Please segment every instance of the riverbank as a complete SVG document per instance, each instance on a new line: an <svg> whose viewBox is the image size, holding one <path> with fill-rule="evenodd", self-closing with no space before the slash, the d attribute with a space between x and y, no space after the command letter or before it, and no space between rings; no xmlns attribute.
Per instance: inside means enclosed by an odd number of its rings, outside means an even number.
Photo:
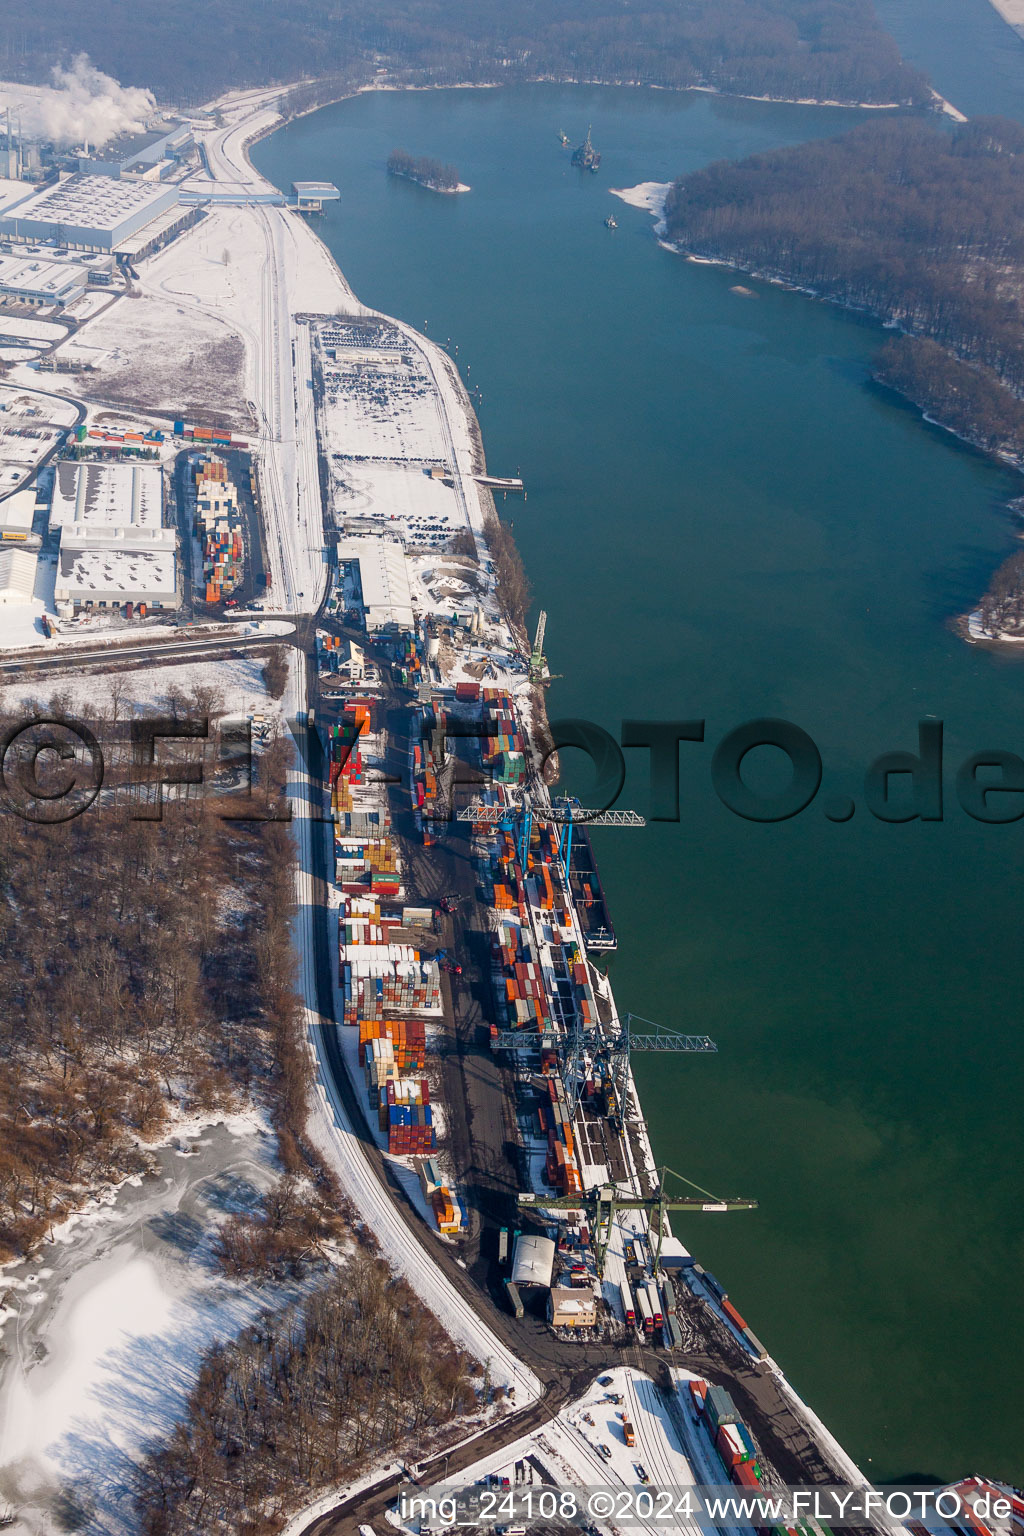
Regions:
<svg viewBox="0 0 1024 1536"><path fill-rule="evenodd" d="M442 185L408 172L389 170L389 174L395 178L408 181L427 190L444 195L453 195L468 192L472 190L469 185L461 182L450 186Z"/></svg>
<svg viewBox="0 0 1024 1536"><path fill-rule="evenodd" d="M669 86L635 79L594 77L585 79L538 75L514 83L518 85L551 85L576 89L593 88L642 89L674 95L696 94L713 96L724 101L747 101L753 103L848 111L898 112L916 110L906 102L876 102L808 97L801 98L725 91L708 84ZM244 148L251 147L283 126L301 121L330 106L368 94L399 93L437 93L453 91L500 91L509 87L506 81L455 81L440 83L397 82L381 77L352 86L293 111L278 114L276 121L258 127L247 137ZM283 99L300 84L315 85L314 81L292 83L254 93L229 92L210 105L211 110L223 103L236 103L246 95L256 94L268 101ZM960 123L969 119L930 85L933 109ZM440 191L471 191L471 186L461 184L456 188L429 188Z"/></svg>
<svg viewBox="0 0 1024 1536"><path fill-rule="evenodd" d="M664 204L673 183L642 182L631 188L609 190L629 205L648 212L656 220L654 231L662 248L685 259L693 265L713 267L743 275L777 288L873 319L900 335L913 335L887 323L873 309L824 294L814 287L795 283L775 270L762 268L737 259L701 255L679 243L665 238ZM917 410L927 424L951 435L957 442L1015 473L1024 475L1024 459L1016 452L991 446L978 435L962 430L943 419L929 402L903 389L876 371L872 375L872 383ZM982 637L971 624L973 609L958 616L952 630L962 639L978 644ZM1015 639L1001 635L987 638L994 644L1008 644L1013 651ZM729 291L744 297L753 296L751 290L736 285Z"/></svg>
<svg viewBox="0 0 1024 1536"><path fill-rule="evenodd" d="M941 829L879 829L859 797L866 761L886 748L912 747L921 707L945 718L952 761L1013 734L1018 673L954 639L944 619L971 606L1012 547L1003 508L1015 478L866 384L879 330L859 317L757 282L757 302L729 293L738 278L673 259L648 239L650 224L607 191L842 131L849 115L654 92L528 90L368 94L259 146L253 158L274 184L333 171L346 202L315 225L361 298L458 347L493 467L522 472L530 498L502 505L535 586L535 608L548 610L549 715L598 720L617 738L621 718L664 718L666 686L685 714L707 715L711 744L682 753L680 826L593 834L620 940L613 975L617 1004L667 1025L688 1021L720 1042L717 1058L636 1057L640 1090L657 1159L709 1186L759 1197L759 1213L675 1222L680 1238L727 1283L733 1300L860 1464L882 1478L916 1467L942 1474L1014 1467L1016 1445L986 1404L1007 1405L1018 1358L998 1324L1019 1231L1007 1178L1020 1136L1005 1117L985 1117L985 1093L1020 1053L1008 1029L1022 968L1011 923L978 903L1006 851L977 845L952 804ZM723 813L705 778L713 744L732 724L769 713L797 721L818 740L828 789L857 797L857 816L837 832L816 807L783 828L752 829ZM475 192L462 208L390 189L380 169L394 143L422 143L462 167ZM952 1212L984 1235L982 1288L952 1296L943 1253ZM603 176L577 178L554 130L592 117L602 124ZM647 811L645 754L630 753L622 805ZM964 1064L956 1044L981 1003L994 1019ZM881 983L875 959L881 930L901 935ZM949 1352L952 1326L970 1343L971 1372ZM906 884L912 881L922 922L907 923ZM602 633L612 615L624 615L613 646ZM955 911L957 940L934 950ZM613 206L621 229L614 239L601 226ZM591 782L583 764L574 779L582 798Z"/></svg>
<svg viewBox="0 0 1024 1536"><path fill-rule="evenodd" d="M990 0L991 4L998 14L1014 29L1024 31L1024 0Z"/></svg>

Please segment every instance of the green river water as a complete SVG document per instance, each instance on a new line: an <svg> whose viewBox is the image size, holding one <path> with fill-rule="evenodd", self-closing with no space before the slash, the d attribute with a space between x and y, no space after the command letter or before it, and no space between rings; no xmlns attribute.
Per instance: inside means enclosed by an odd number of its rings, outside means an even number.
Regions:
<svg viewBox="0 0 1024 1536"><path fill-rule="evenodd" d="M681 748L681 821L594 835L621 947L611 970L620 1009L716 1038L716 1058L638 1057L636 1069L657 1158L716 1192L756 1195L758 1212L680 1221L676 1230L718 1277L797 1386L872 1476L989 1474L1024 1482L1019 1279L1024 1267L1021 1189L1024 959L1020 895L1023 824L985 828L963 814L952 791L956 767L970 752L994 746L1024 751L1024 665L967 647L948 629L1016 544L1005 503L1022 485L869 383L869 359L884 337L872 323L754 281L754 298L731 292L735 277L660 249L649 216L610 197L608 189L671 176L714 159L843 131L859 114L644 91L539 87L366 96L319 112L255 147L255 163L283 188L295 177L329 177L343 193L317 226L361 299L452 342L478 406L491 471L524 473L529 500L504 503L548 624L552 716L587 716L617 735L622 717L706 719L706 742ZM784 716L811 734L825 762L822 793L799 817L771 826L740 820L716 798L709 773L713 748L730 729L757 716ZM885 825L864 810L863 769L884 750L916 748L918 721L931 714L946 723L946 819ZM454 161L473 192L444 198L384 175L394 147ZM571 171L557 130L578 141L591 120L604 161L598 177ZM645 752L632 749L622 805L649 811ZM858 802L852 821L830 822L821 806L837 794ZM778 765L750 763L768 781Z"/></svg>

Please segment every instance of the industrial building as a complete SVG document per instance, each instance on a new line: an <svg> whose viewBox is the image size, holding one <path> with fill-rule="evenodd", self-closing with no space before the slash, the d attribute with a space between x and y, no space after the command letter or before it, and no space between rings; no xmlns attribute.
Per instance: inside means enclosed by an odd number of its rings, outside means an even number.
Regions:
<svg viewBox="0 0 1024 1536"><path fill-rule="evenodd" d="M550 1292L548 1304L548 1316L552 1327L580 1328L597 1326L597 1304L594 1291L591 1287L571 1288L554 1287Z"/></svg>
<svg viewBox="0 0 1024 1536"><path fill-rule="evenodd" d="M170 174L194 143L191 126L176 120L155 122L143 132L121 135L90 155L80 156L77 169L84 174L159 180Z"/></svg>
<svg viewBox="0 0 1024 1536"><path fill-rule="evenodd" d="M556 1252L556 1246L553 1240L536 1234L520 1234L515 1245L511 1278L514 1284L550 1288L551 1284Z"/></svg>
<svg viewBox="0 0 1024 1536"><path fill-rule="evenodd" d="M354 536L338 540L337 551L339 566L346 564L359 566L360 602L364 612L366 629L371 633L392 627L403 632L413 628L412 598L404 548L398 541L376 536Z"/></svg>
<svg viewBox="0 0 1024 1536"><path fill-rule="evenodd" d="M0 540L7 542L26 543L32 536L36 497L34 489L27 489L15 493L0 501Z"/></svg>
<svg viewBox="0 0 1024 1536"><path fill-rule="evenodd" d="M133 527L91 527L73 525L62 528L55 589L57 612L66 617L85 608L112 609L131 603L144 611L176 609L179 604L176 569L176 534L173 528Z"/></svg>
<svg viewBox="0 0 1024 1536"><path fill-rule="evenodd" d="M68 306L86 291L89 279L89 269L73 264L15 255L0 255L0 300L11 300L30 307Z"/></svg>
<svg viewBox="0 0 1024 1536"><path fill-rule="evenodd" d="M324 202L337 200L341 197L339 190L332 182L305 180L293 182L292 187L295 206L302 212L322 212Z"/></svg>
<svg viewBox="0 0 1024 1536"><path fill-rule="evenodd" d="M159 464L135 463L76 462L61 459L56 466L49 519L51 529L77 524L90 526L159 528L162 524L163 502L163 476Z"/></svg>
<svg viewBox="0 0 1024 1536"><path fill-rule="evenodd" d="M163 477L160 465L143 463L75 462L63 459L56 464L50 512L50 529L61 532L55 593L58 612L66 616L85 608L114 608L130 603L152 609L174 609L178 603L175 529L162 527Z"/></svg>
<svg viewBox="0 0 1024 1536"><path fill-rule="evenodd" d="M25 242L54 241L73 250L111 251L159 217L176 208L179 200L178 187L145 181L117 179L109 176L78 174L41 189L8 206L0 214L0 237Z"/></svg>
<svg viewBox="0 0 1024 1536"><path fill-rule="evenodd" d="M23 604L31 602L33 598L37 564L37 554L25 548L6 546L0 547L0 605Z"/></svg>

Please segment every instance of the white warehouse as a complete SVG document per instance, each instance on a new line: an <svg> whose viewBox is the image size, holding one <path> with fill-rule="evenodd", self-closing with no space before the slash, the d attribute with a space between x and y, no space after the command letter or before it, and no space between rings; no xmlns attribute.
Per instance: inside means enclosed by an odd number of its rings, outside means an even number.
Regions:
<svg viewBox="0 0 1024 1536"><path fill-rule="evenodd" d="M101 526L161 527L163 512L163 477L160 465L152 463L77 462L62 459L56 465L50 513L50 528L59 528L73 523Z"/></svg>
<svg viewBox="0 0 1024 1536"><path fill-rule="evenodd" d="M180 197L177 186L144 181L122 180L107 176L79 174L34 192L0 212L0 237L26 242L53 241L71 249L109 252L157 218L177 206Z"/></svg>
<svg viewBox="0 0 1024 1536"><path fill-rule="evenodd" d="M403 632L413 628L412 598L404 548L398 541L375 536L354 536L340 539L337 546L338 564L358 564L365 621L367 632L376 632L392 625Z"/></svg>
<svg viewBox="0 0 1024 1536"><path fill-rule="evenodd" d="M155 610L175 609L179 604L176 569L176 534L173 528L93 528L72 524L62 530L55 587L56 610L64 616L85 608L114 609L131 602Z"/></svg>
<svg viewBox="0 0 1024 1536"><path fill-rule="evenodd" d="M175 528L163 526L163 474L159 465L150 463L75 462L62 459L55 468L49 527L61 533L55 589L56 608L64 617L86 608L113 609L129 603L153 610L177 609L179 602Z"/></svg>

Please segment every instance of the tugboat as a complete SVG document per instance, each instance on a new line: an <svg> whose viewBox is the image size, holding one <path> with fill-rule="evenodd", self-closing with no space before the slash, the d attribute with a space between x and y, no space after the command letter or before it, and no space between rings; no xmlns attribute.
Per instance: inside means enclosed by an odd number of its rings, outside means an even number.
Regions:
<svg viewBox="0 0 1024 1536"><path fill-rule="evenodd" d="M559 137L562 148L569 146L570 141L569 137L564 132L560 132Z"/></svg>
<svg viewBox="0 0 1024 1536"><path fill-rule="evenodd" d="M618 228L617 220L615 218L613 214L610 214L604 221L604 225L607 229L614 230Z"/></svg>
<svg viewBox="0 0 1024 1536"><path fill-rule="evenodd" d="M583 143L574 150L571 159L571 165L597 173L601 161L601 155L593 147L591 137L591 125L588 125L586 137Z"/></svg>

